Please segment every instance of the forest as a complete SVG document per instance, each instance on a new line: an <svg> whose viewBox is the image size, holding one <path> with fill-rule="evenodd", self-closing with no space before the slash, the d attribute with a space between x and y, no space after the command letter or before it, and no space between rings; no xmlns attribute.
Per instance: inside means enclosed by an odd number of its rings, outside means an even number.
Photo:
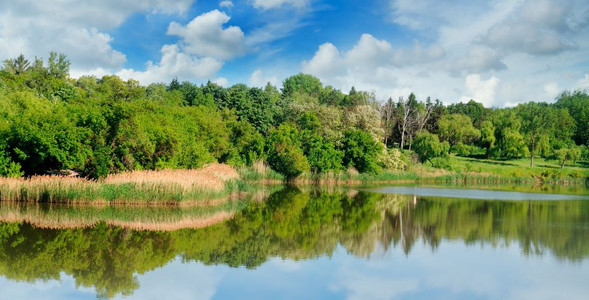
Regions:
<svg viewBox="0 0 589 300"><path fill-rule="evenodd" d="M419 163L438 168L449 168L449 157L504 160L527 158L532 168L536 157L556 161L562 169L568 164L589 161L589 94L585 91L564 91L553 103L530 102L507 108L488 108L475 101L445 105L438 99L417 99L414 93L398 99L377 99L373 93L352 89L346 93L330 86L325 86L313 75L299 74L286 78L279 89L269 83L263 88L237 84L226 88L211 82L201 85L171 78L169 83L155 83L144 86L135 80L125 80L113 75L70 78L70 63L65 55L52 52L46 61L36 58L30 60L22 56L5 60L0 73L0 176L17 177L71 170L86 178L99 179L111 174L134 170L193 169L215 161L242 168L262 161L289 181L303 174L320 174L343 172L352 168L361 173L376 174L386 171L405 170L409 164Z"/></svg>

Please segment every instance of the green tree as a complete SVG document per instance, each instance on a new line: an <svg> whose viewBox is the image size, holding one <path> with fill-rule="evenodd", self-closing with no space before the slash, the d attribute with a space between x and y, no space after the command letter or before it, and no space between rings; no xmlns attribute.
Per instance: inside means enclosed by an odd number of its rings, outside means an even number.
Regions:
<svg viewBox="0 0 589 300"><path fill-rule="evenodd" d="M447 141L441 143L437 135L426 132L421 132L416 135L414 143L414 152L418 155L421 162L429 161L431 164L433 158L442 157L446 156L448 151L450 147Z"/></svg>
<svg viewBox="0 0 589 300"><path fill-rule="evenodd" d="M581 158L582 153L581 148L577 147L572 147L570 148L563 148L555 151L555 156L559 163L562 169L564 168L565 164L567 161L571 161L574 163Z"/></svg>
<svg viewBox="0 0 589 300"><path fill-rule="evenodd" d="M17 75L23 74L26 70L27 71L30 65L30 62L25 58L23 54L20 54L17 58L13 59L9 59L5 60L4 65L4 70L5 70L12 74Z"/></svg>
<svg viewBox="0 0 589 300"><path fill-rule="evenodd" d="M521 119L512 109L500 109L493 112L492 119L494 127L495 125L495 134L497 147L494 150L492 147L493 156L498 157L505 157L509 158L527 156L529 152L523 137L520 132L521 124Z"/></svg>
<svg viewBox="0 0 589 300"><path fill-rule="evenodd" d="M299 73L299 74L286 78L283 83L282 94L283 97L288 97L293 96L294 93L299 93L308 95L312 97L318 98L321 94L322 90L322 85L321 81L317 78L311 75L307 74Z"/></svg>
<svg viewBox="0 0 589 300"><path fill-rule="evenodd" d="M58 54L52 51L49 56L48 62L49 68L49 75L53 76L60 79L64 79L68 77L70 69L71 62L67 58L66 54Z"/></svg>
<svg viewBox="0 0 589 300"><path fill-rule="evenodd" d="M573 118L576 124L576 129L573 138L577 145L589 145L589 94L585 91L578 90L573 92L567 91L563 92L557 99L555 106L559 108L565 108Z"/></svg>
<svg viewBox="0 0 589 300"><path fill-rule="evenodd" d="M361 130L347 130L344 134L342 145L342 150L344 153L343 162L345 166L352 166L362 173L379 173L381 169L378 164L378 156L382 150L383 146L374 139L368 132Z"/></svg>
<svg viewBox="0 0 589 300"><path fill-rule="evenodd" d="M530 102L526 104L520 104L516 109L518 114L522 120L522 125L521 130L528 146L530 158L530 167L533 167L533 159L538 150L542 140L547 140L550 135L552 135L554 126L550 108L546 105L542 105L534 102Z"/></svg>
<svg viewBox="0 0 589 300"><path fill-rule="evenodd" d="M471 100L466 103L461 102L449 105L447 109L450 114L460 114L468 116L472 121L475 127L479 128L483 121L487 120L490 112L490 109L484 107L482 104L471 99Z"/></svg>
<svg viewBox="0 0 589 300"><path fill-rule="evenodd" d="M481 124L480 134L481 132L480 139L481 143L486 149L486 157L488 158L490 154L490 150L494 147L496 139L495 136L495 127L494 127L492 122L490 121L483 121Z"/></svg>
<svg viewBox="0 0 589 300"><path fill-rule="evenodd" d="M295 125L291 123L284 123L276 129L271 131L266 143L268 146L268 163L271 168L284 175L287 180L292 180L301 174L310 170L309 162L305 156L301 147L300 134Z"/></svg>
<svg viewBox="0 0 589 300"><path fill-rule="evenodd" d="M450 146L452 147L460 143L467 144L474 140L478 139L480 136L480 131L473 127L470 117L460 114L453 114L444 116L438 121L439 132L441 139L449 142Z"/></svg>

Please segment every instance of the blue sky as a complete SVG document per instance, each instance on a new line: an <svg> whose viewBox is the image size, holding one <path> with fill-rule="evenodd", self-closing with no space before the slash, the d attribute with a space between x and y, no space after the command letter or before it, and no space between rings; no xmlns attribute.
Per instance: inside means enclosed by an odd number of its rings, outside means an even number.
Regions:
<svg viewBox="0 0 589 300"><path fill-rule="evenodd" d="M328 84L347 92L351 86L374 93L378 99L396 98L415 92L420 99L430 96L448 103L474 99L488 106L507 106L526 101L551 101L564 89L589 89L589 3L585 0L494 0L490 1L382 0L371 1L295 0L247 0L243 1L161 0L130 1L120 0L88 1L62 0L32 1L0 0L0 59L13 58L22 53L29 57L47 57L50 50L65 53L72 62L71 76L116 74L124 79L134 78L145 84L169 81L174 78L200 83L210 80L226 86L238 83L261 86L268 82L280 86L283 79L300 72L313 74Z"/></svg>

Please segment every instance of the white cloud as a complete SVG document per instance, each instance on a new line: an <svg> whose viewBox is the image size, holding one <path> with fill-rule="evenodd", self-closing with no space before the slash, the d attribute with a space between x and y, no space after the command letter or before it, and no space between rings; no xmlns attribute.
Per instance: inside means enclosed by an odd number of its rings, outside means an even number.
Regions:
<svg viewBox="0 0 589 300"><path fill-rule="evenodd" d="M229 85L228 79L224 77L220 77L213 80L212 81L212 82L220 86L224 87L228 87Z"/></svg>
<svg viewBox="0 0 589 300"><path fill-rule="evenodd" d="M132 2L111 0L101 1L50 0L41 2L21 1L3 1L0 13L0 51L2 59L15 57L22 53L28 57L46 57L51 50L66 54L72 63L72 68L84 69L105 68L111 68L115 69L121 67L126 61L125 55L111 48L112 37L104 31L110 30L119 26L131 15L138 12L153 13L184 13L194 0L179 0L169 1L159 0L137 1Z"/></svg>
<svg viewBox="0 0 589 300"><path fill-rule="evenodd" d="M575 89L589 89L589 74L585 73L583 78L579 80L576 84Z"/></svg>
<svg viewBox="0 0 589 300"><path fill-rule="evenodd" d="M245 45L245 37L243 32L238 26L230 26L223 29L223 25L231 19L224 13L214 9L213 11L197 16L189 23L185 27L175 22L170 23L167 33L170 35L176 35L182 37L183 41L182 45L185 52L201 56L208 56L224 60L230 59L245 53L247 49Z"/></svg>
<svg viewBox="0 0 589 300"><path fill-rule="evenodd" d="M230 8L234 6L234 5L232 1L225 0L227 1L222 1L219 3L219 7L224 8Z"/></svg>
<svg viewBox="0 0 589 300"><path fill-rule="evenodd" d="M341 58L339 50L331 43L325 43L320 46L318 50L310 61L303 61L302 65L302 69L304 72L313 74L322 78L331 78L341 76L345 71L345 67L343 63L343 58Z"/></svg>
<svg viewBox="0 0 589 300"><path fill-rule="evenodd" d="M310 0L254 0L252 5L256 8L265 10L278 8L284 6L289 5L298 8L302 8L308 5L309 1Z"/></svg>
<svg viewBox="0 0 589 300"><path fill-rule="evenodd" d="M478 102L481 102L487 107L497 106L495 95L497 87L500 82L500 79L494 76L486 80L481 78L480 74L469 74L465 80L465 86L469 94L469 97L462 97L461 100L463 102L473 99Z"/></svg>
<svg viewBox="0 0 589 300"><path fill-rule="evenodd" d="M389 42L377 39L369 34L363 34L355 45L348 51L340 51L331 43L322 44L313 57L302 62L302 71L319 77L324 84L328 84L340 89L347 91L353 86L357 89L376 92L377 97L387 98L394 92L398 78L397 64L419 64L421 59L405 60L407 52L395 51Z"/></svg>
<svg viewBox="0 0 589 300"><path fill-rule="evenodd" d="M348 63L356 68L367 68L371 69L375 67L390 64L393 54L393 50L391 44L383 40L379 40L368 34L363 34L360 39L352 49L345 54L345 58Z"/></svg>
<svg viewBox="0 0 589 300"><path fill-rule="evenodd" d="M588 88L589 79L579 79L585 76L588 64L589 32L589 2L581 0L542 0L538 1L524 0L471 1L463 0L438 1L434 0L390 0L392 22L404 27L416 38L413 47L401 44L394 44L367 34L363 35L353 48L346 51L329 42L320 46L314 56L302 62L301 71L316 75L324 82L346 91L351 85L370 91L375 91L379 99L406 95L410 91L440 99L447 103L473 98L489 105L502 106L507 104L528 101L551 101L557 89Z"/></svg>
<svg viewBox="0 0 589 300"><path fill-rule="evenodd" d="M157 82L168 82L172 78L176 77L181 81L185 80L190 81L197 79L208 79L214 76L215 73L221 69L224 63L212 57L206 57L200 58L189 55L180 51L178 45L164 45L161 50L162 56L160 62L156 64L150 61L147 63L145 71L138 71L131 69L123 69L115 74L124 79L135 79L139 81L143 84L147 84Z"/></svg>
<svg viewBox="0 0 589 300"><path fill-rule="evenodd" d="M554 98L559 95L562 90L558 84L557 82L549 82L543 85L543 87L544 91L549 98Z"/></svg>
<svg viewBox="0 0 589 300"><path fill-rule="evenodd" d="M420 281L413 279L400 279L384 276L367 276L364 274L345 269L340 270L341 274L336 278L336 282L330 285L329 289L336 292L344 292L346 295L346 299L354 300L367 299L393 299L401 296L405 296L409 293L419 290Z"/></svg>
<svg viewBox="0 0 589 300"><path fill-rule="evenodd" d="M276 76L266 77L263 73L261 69L256 69L250 76L248 81L251 86L259 87L261 88L265 87L268 83L275 86L278 84L278 80Z"/></svg>
<svg viewBox="0 0 589 300"><path fill-rule="evenodd" d="M507 69L507 67L501 60L500 54L494 49L484 46L477 46L470 47L465 57L454 62L449 62L452 64L448 69L452 71L460 71L465 70L469 72L484 72L492 70L498 70L496 71Z"/></svg>

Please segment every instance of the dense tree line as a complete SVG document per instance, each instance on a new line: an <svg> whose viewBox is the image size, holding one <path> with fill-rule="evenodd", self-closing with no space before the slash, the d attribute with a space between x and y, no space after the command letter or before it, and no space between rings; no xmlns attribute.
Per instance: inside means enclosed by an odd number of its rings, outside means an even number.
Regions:
<svg viewBox="0 0 589 300"><path fill-rule="evenodd" d="M269 84L263 89L239 84L226 88L211 82L201 86L173 79L169 84L160 83L143 86L133 79L125 81L116 76L69 78L70 64L66 57L52 52L46 62L36 57L32 63L23 56L6 60L0 74L0 176L43 174L53 170L73 169L90 178L100 178L108 174L127 170L173 168L194 168L216 161L243 167L262 160L289 179L306 172L319 173L343 170L351 166L362 172L378 173L382 170L404 166L404 154L394 148L414 150L426 161L451 153L501 158L542 156L557 159L564 164L587 156L589 95L584 91L564 92L554 104L532 102L508 109L489 109L474 101L445 106L438 100L419 101L414 94L398 100L378 101L373 94L352 89L346 94L330 86L325 86L312 75L298 74L285 79L281 91ZM432 148L445 150L431 153Z"/></svg>

